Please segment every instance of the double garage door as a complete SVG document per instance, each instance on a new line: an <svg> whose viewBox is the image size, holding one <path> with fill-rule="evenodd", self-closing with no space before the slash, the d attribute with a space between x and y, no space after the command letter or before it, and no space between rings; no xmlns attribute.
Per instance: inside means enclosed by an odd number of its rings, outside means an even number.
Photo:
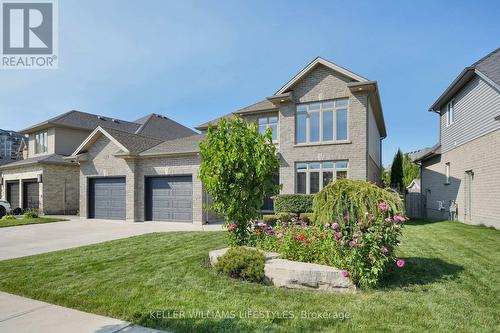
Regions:
<svg viewBox="0 0 500 333"><path fill-rule="evenodd" d="M39 183L35 180L30 180L28 181L22 181L23 190L22 207L24 209L32 209L39 210ZM12 209L20 208L19 206L20 190L18 181L14 182L7 182L6 186L7 194L7 200L11 205Z"/></svg>
<svg viewBox="0 0 500 333"><path fill-rule="evenodd" d="M163 221L192 222L192 196L193 192L191 176L167 176L163 177L147 177L145 180L145 220ZM104 178L94 178L89 180L89 217L95 218L124 220L126 217L126 182L124 177L106 177Z"/></svg>

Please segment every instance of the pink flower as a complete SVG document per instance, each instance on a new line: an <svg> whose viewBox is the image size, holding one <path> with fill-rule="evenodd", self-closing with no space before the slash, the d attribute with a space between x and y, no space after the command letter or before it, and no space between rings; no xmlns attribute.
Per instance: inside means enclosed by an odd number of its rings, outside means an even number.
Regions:
<svg viewBox="0 0 500 333"><path fill-rule="evenodd" d="M351 249L357 247L358 244L354 241L350 241L349 244L349 246Z"/></svg>
<svg viewBox="0 0 500 333"><path fill-rule="evenodd" d="M384 246L383 245L380 249L381 252L385 254L389 252L389 250Z"/></svg>
<svg viewBox="0 0 500 333"><path fill-rule="evenodd" d="M344 271L343 270L342 275L347 278L348 276L349 278L349 272L348 271Z"/></svg>
<svg viewBox="0 0 500 333"><path fill-rule="evenodd" d="M397 266L400 268L404 267L406 263L405 260L401 259L398 259L396 262Z"/></svg>
<svg viewBox="0 0 500 333"><path fill-rule="evenodd" d="M330 224L329 223L325 223L324 226L326 228L330 227Z"/></svg>
<svg viewBox="0 0 500 333"><path fill-rule="evenodd" d="M238 225L234 223L230 225L229 225L227 229L229 231L230 231L236 228L237 226Z"/></svg>
<svg viewBox="0 0 500 333"><path fill-rule="evenodd" d="M375 217L373 215L369 215L368 218L368 219L370 222L375 220Z"/></svg>
<svg viewBox="0 0 500 333"><path fill-rule="evenodd" d="M335 234L334 235L336 239L340 239L342 237L342 233L340 232L335 232Z"/></svg>
<svg viewBox="0 0 500 333"><path fill-rule="evenodd" d="M282 238L283 236L283 234L281 232L277 234L278 239L279 238Z"/></svg>
<svg viewBox="0 0 500 333"><path fill-rule="evenodd" d="M403 222L407 220L403 217L398 215L397 215L393 217L394 221L399 222Z"/></svg>
<svg viewBox="0 0 500 333"><path fill-rule="evenodd" d="M385 221L385 222L389 224L393 221L389 218L386 218Z"/></svg>
<svg viewBox="0 0 500 333"><path fill-rule="evenodd" d="M341 226L337 223L333 223L331 226L332 229L336 230Z"/></svg>
<svg viewBox="0 0 500 333"><path fill-rule="evenodd" d="M380 210L385 211L383 212L387 211L388 208L386 203L385 202L381 202L378 206Z"/></svg>
<svg viewBox="0 0 500 333"><path fill-rule="evenodd" d="M340 240L340 244L342 247L345 243L345 241L344 240Z"/></svg>

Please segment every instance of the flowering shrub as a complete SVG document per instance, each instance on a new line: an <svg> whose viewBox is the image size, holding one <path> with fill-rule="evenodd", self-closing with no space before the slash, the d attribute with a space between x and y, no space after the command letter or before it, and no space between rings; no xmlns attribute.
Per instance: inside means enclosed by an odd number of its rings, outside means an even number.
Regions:
<svg viewBox="0 0 500 333"><path fill-rule="evenodd" d="M283 258L299 261L329 265L343 270L343 275L350 278L356 285L363 287L375 286L380 280L386 270L395 263L400 268L405 265L405 260L395 258L394 251L399 244L398 240L405 217L398 215L393 215L385 202L380 202L376 213L372 214L366 213L364 217L358 220L352 219L347 216L340 220L320 225L310 225L298 216L278 221L274 228L265 224L259 224L255 229L255 238L257 247L267 250L280 253Z"/></svg>

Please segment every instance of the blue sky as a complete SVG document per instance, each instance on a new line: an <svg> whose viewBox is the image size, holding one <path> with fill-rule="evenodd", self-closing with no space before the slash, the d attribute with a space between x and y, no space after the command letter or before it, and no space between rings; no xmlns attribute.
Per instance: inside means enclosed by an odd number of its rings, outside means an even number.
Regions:
<svg viewBox="0 0 500 333"><path fill-rule="evenodd" d="M63 0L59 2L59 70L0 71L0 129L19 129L72 109L132 120L152 112L163 114L188 126L193 126L260 100L272 94L315 57L320 56L378 82L389 136L384 142L384 164L390 163L397 147L409 151L434 144L438 138L437 116L425 111L463 68L500 46L500 1L183 1Z"/></svg>

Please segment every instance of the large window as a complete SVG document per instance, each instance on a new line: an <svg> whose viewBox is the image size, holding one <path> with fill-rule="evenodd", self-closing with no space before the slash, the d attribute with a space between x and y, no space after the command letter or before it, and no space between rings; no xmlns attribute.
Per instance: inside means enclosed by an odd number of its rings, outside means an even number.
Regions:
<svg viewBox="0 0 500 333"><path fill-rule="evenodd" d="M343 178L348 178L348 161L324 161L322 162L304 162L296 163L296 193L303 193L310 194L317 193L332 180Z"/></svg>
<svg viewBox="0 0 500 333"><path fill-rule="evenodd" d="M273 142L277 142L278 140L278 117L276 116L272 116L268 117L259 117L258 119L259 133L264 134L268 127L272 129L272 138Z"/></svg>
<svg viewBox="0 0 500 333"><path fill-rule="evenodd" d="M454 123L454 101L450 101L447 105L446 116L446 125L449 126Z"/></svg>
<svg viewBox="0 0 500 333"><path fill-rule="evenodd" d="M324 143L348 140L348 99L339 99L339 100L316 103L303 104L297 105L296 124L296 144L319 143Z"/></svg>
<svg viewBox="0 0 500 333"><path fill-rule="evenodd" d="M40 132L36 134L35 135L35 154L37 154L46 153L48 149L48 136L46 131L44 132Z"/></svg>

